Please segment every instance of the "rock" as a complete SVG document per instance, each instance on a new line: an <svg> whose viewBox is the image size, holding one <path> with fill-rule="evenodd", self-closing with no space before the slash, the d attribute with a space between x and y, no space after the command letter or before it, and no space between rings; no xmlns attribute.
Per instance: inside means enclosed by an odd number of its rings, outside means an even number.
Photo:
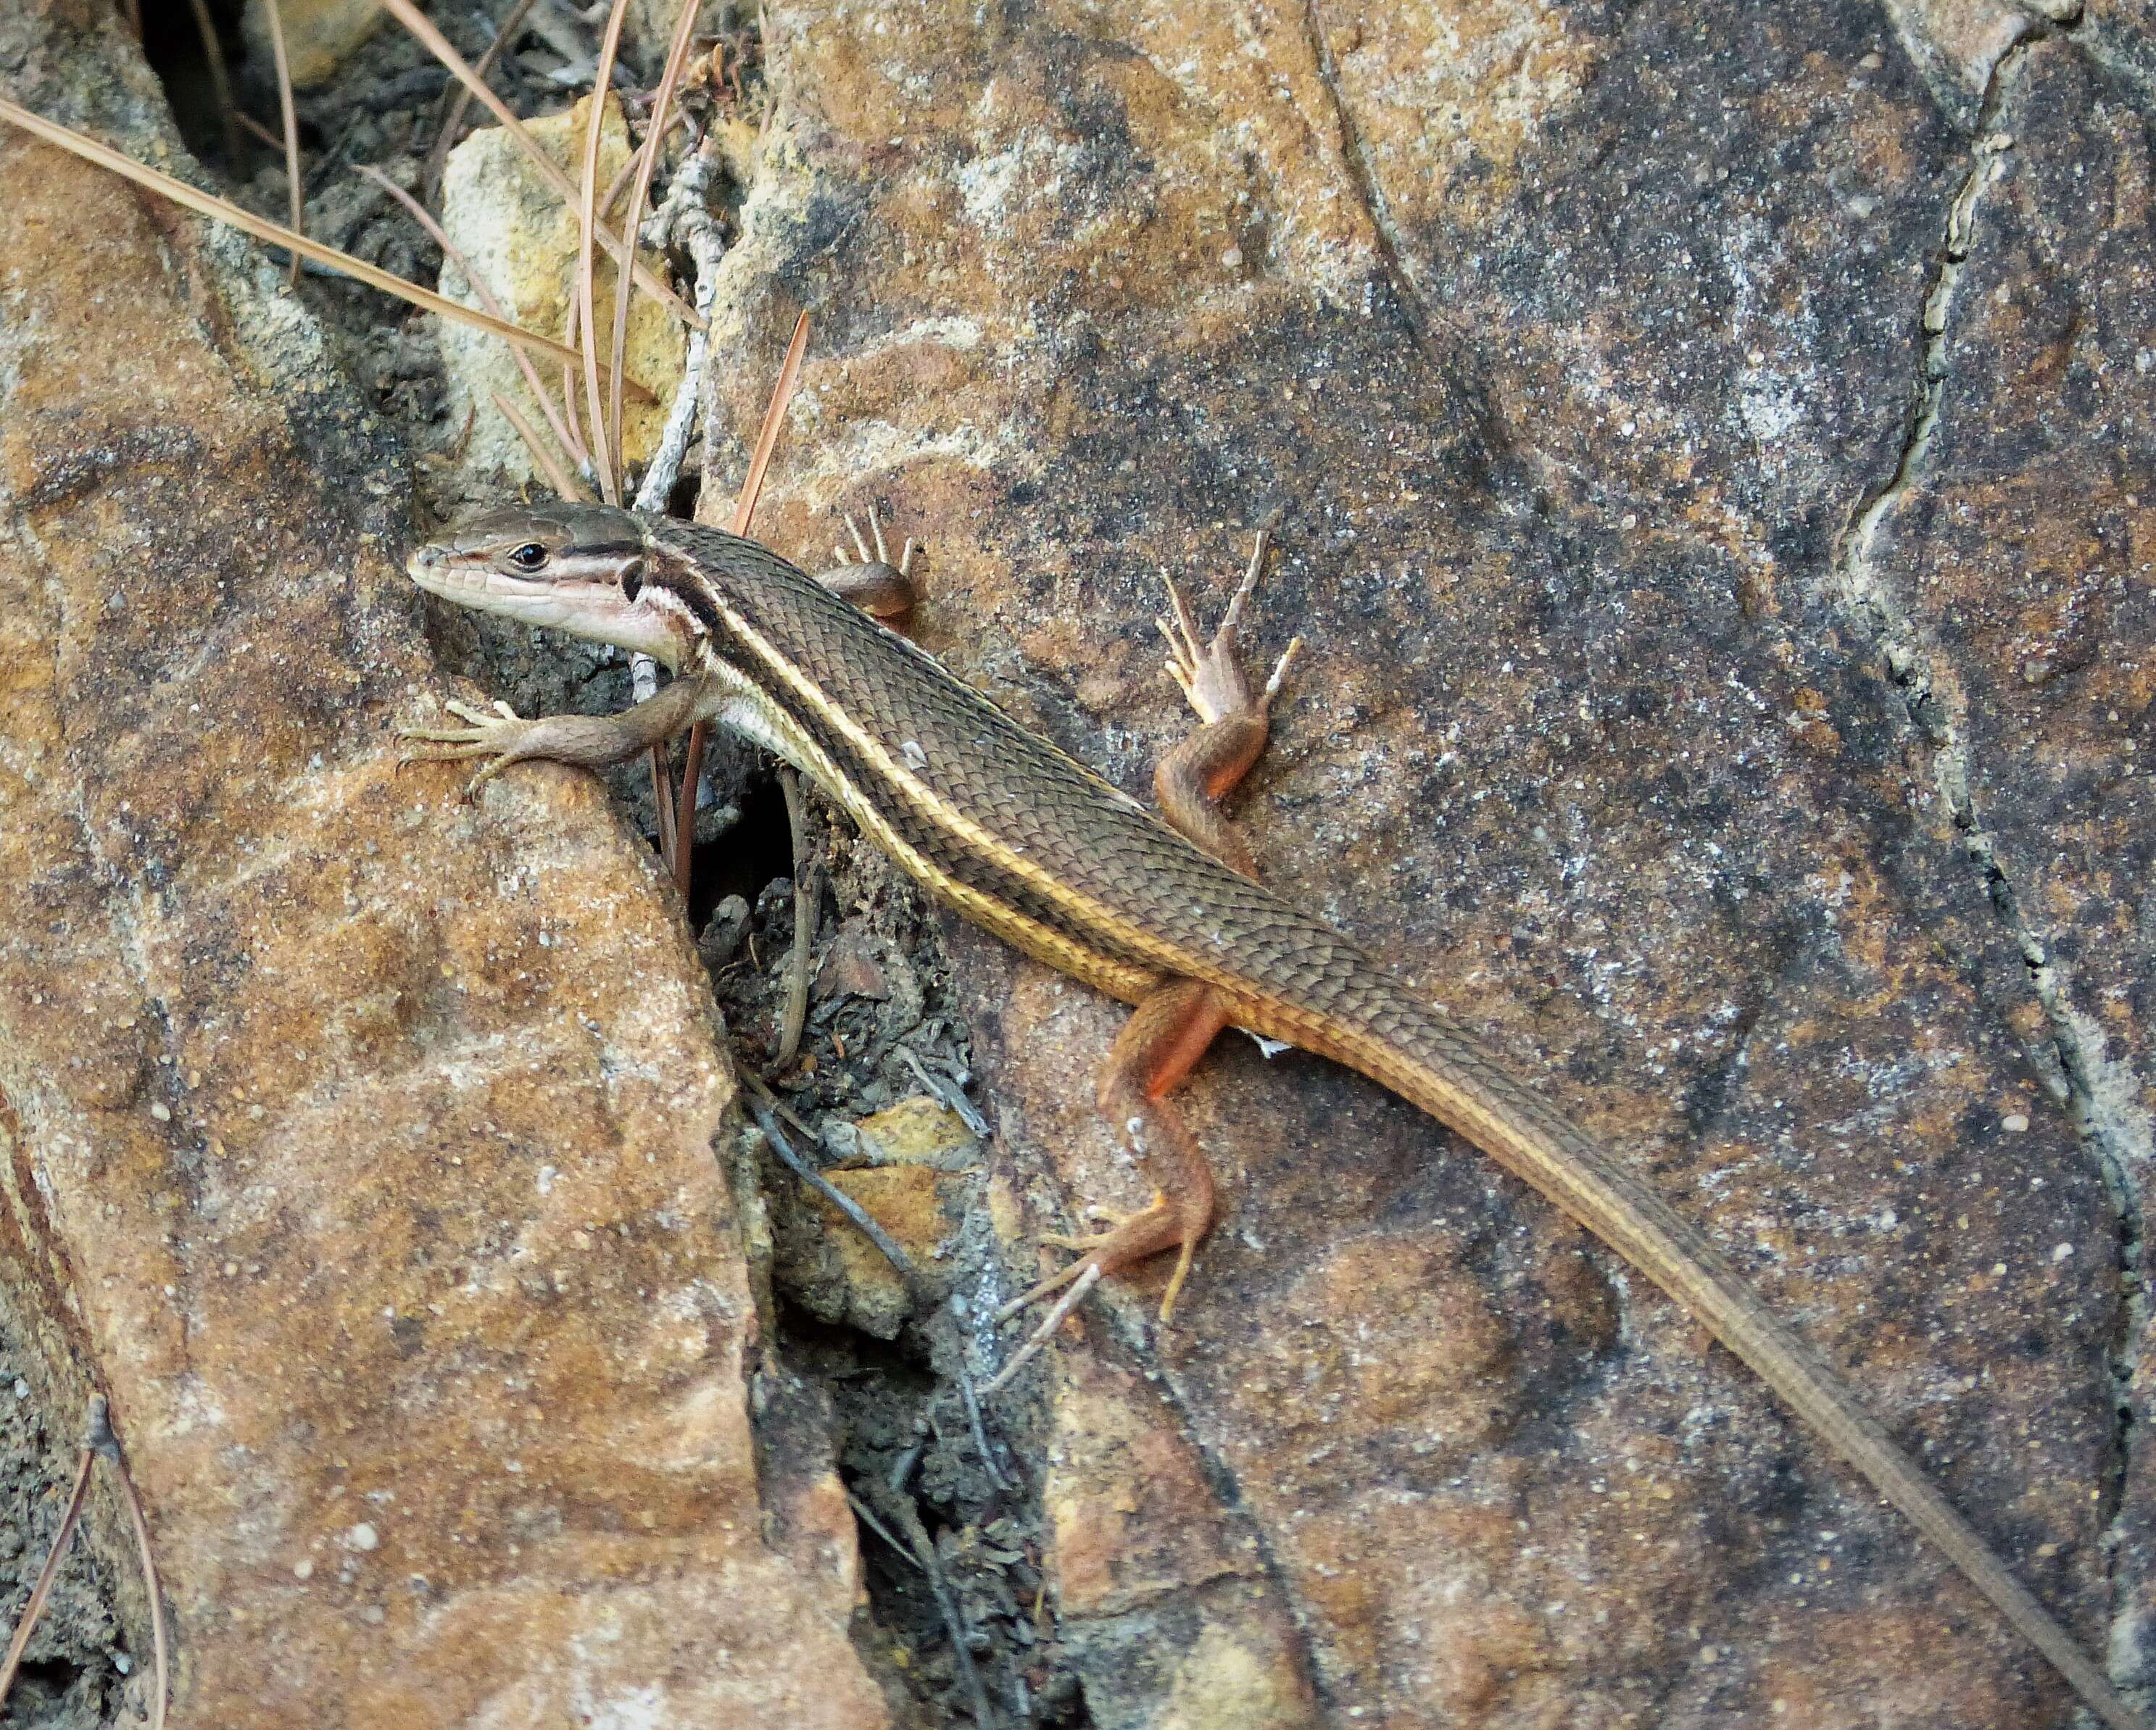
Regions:
<svg viewBox="0 0 2156 1730"><path fill-rule="evenodd" d="M274 66L275 55L267 8L275 3L285 37L290 76L295 89L305 90L326 82L340 64L373 33L386 16L377 0L246 0L240 19L249 59L264 69Z"/></svg>
<svg viewBox="0 0 2156 1730"><path fill-rule="evenodd" d="M1270 883L1350 929L1653 1178L1820 1347L2088 1649L2143 1663L2107 1619L2145 1602L2146 1553L2114 1605L2105 1549L2123 1466L2112 1400L2131 1238L2076 1112L2115 1098L2128 1146L2146 1130L2138 1085L2092 1092L2024 939L2122 930L2139 893L2131 814L2087 827L2017 921L1968 847L1943 747L1865 593L1864 513L1897 484L1923 383L1925 308L1989 115L2039 63L2025 14L1846 5L1476 13L1258 4L1227 16L1122 0L954 23L886 7L774 4L767 48L779 107L716 315L716 411L746 448L797 306L817 325L761 524L782 548L828 545L828 513L879 499L932 555L917 635L998 701L1134 792L1188 724L1151 625L1164 562L1215 616L1259 524L1281 546L1247 634L1255 656L1301 632L1311 644L1242 810ZM1358 1079L1229 1037L1186 1096L1223 1180L1224 1210L1171 1330L1151 1325L1164 1270L1116 1285L1043 1375L1041 1455L1102 1458L1135 1428L1205 1464L1143 1527L1095 1523L1052 1556L1066 1643L1117 1678L1120 1719L1161 1722L1194 1649L1262 1650L1176 1588L1111 1599L1092 1589L1158 1548L1257 1547L1327 1713L1399 1726L1577 1722L2051 1726L2064 1691L1944 1565L1675 1310L1471 1149ZM1027 1197L1033 1233L1147 1195L1091 1112L1093 1076L1122 1012L954 925L952 957L1001 1132L996 1177ZM2129 549L2138 421L2060 412L2015 448L2104 472L2102 535L2041 532L2054 570L2100 571L2072 617L2010 611L2023 550L1988 532L1989 494L1954 531L2020 695L2053 704L2059 766L2125 760L2089 675L2029 683L2019 670L2060 642L2138 664ZM2133 401L2138 136L2120 103L2051 108L2045 172L2096 162L2120 233L1999 254L2009 310L2086 268L2118 290L2010 365L1966 349L1990 380ZM2147 973L2132 947L2075 980L2135 1041ZM1109 1418L1072 1389L1098 1364L1159 1373L1162 1405ZM2002 707L1994 772L2049 779ZM2148 1490L2137 1476L2117 1529L2144 1533ZM2041 50L2099 78L2066 37ZM2039 814L2027 856L2059 853ZM2092 813L2097 780L2060 786Z"/></svg>
<svg viewBox="0 0 2156 1730"><path fill-rule="evenodd" d="M924 1165L946 1171L963 1171L977 1166L981 1153L980 1143L955 1111L939 1100L917 1093L861 1120L856 1126L864 1151L881 1165Z"/></svg>
<svg viewBox="0 0 2156 1730"><path fill-rule="evenodd" d="M2113 310L2148 302L2156 161L2145 131L2146 90L2061 39L2035 41L2003 69L1988 146L1967 164L1968 255L1943 269L1931 369L1938 380L1936 421L1900 484L1884 497L1857 573L1881 637L1901 664L1900 694L1939 739L1933 771L1988 869L1997 871L2003 914L2035 960L2046 1031L2066 1061L2064 1081L2091 1118L2090 1145L2118 1191L2145 1220L2156 1098L2156 1046L2149 1012L2156 974L2156 603L2149 549L2156 534L2156 346L2142 318L2115 321ZM2151 1612L2150 1449L2136 1425L2120 1528L2134 1564L2128 1615ZM2133 1360L2135 1409L2146 1409L2152 1372L2144 1354ZM2102 1248L2073 1241L2076 1257Z"/></svg>
<svg viewBox="0 0 2156 1730"><path fill-rule="evenodd" d="M543 182L504 127L478 129L450 152L443 183L443 228L513 321L557 340L567 330L579 253L579 217ZM444 325L440 341L455 415L473 414L473 430L459 465L474 496L499 497L501 489L537 479L538 471L515 427L492 404L496 392L515 402L545 438L544 420L506 345L482 332ZM685 364L686 339L677 317L646 294L630 303L624 374L649 392L649 400L624 402L627 456L632 465L646 462L654 451ZM588 110L588 99L565 112L527 123L533 137L574 180L581 172ZM629 158L630 143L617 98L609 96L602 136L599 176L609 185ZM613 268L603 253L595 269L597 322L611 343ZM480 299L455 264L444 262L441 293L467 305L480 307ZM541 366L542 381L558 394L559 366ZM589 416L578 409L586 443L593 441Z"/></svg>
<svg viewBox="0 0 2156 1730"><path fill-rule="evenodd" d="M753 1428L749 1368L766 1350L741 1252L744 1221L711 1154L733 1088L677 906L588 778L545 770L495 784L468 806L457 769L395 770L394 725L433 714L439 691L400 560L408 508L400 457L330 373L311 320L257 250L162 209L110 176L7 131L0 150L0 1287L28 1327L47 1409L73 1413L104 1390L147 1514L174 1633L177 1724L552 1727L580 1721L880 1725L886 1710L848 1640L860 1581L852 1526L819 1430ZM59 3L13 13L0 42L9 95L141 151L170 151L156 86L107 12L94 29ZM149 1649L139 1591L121 1599L131 1655ZM759 1447L792 1463L760 1483Z"/></svg>
<svg viewBox="0 0 2156 1730"><path fill-rule="evenodd" d="M948 1106L916 1096L855 1124L863 1151L878 1162L874 1167L833 1169L824 1174L834 1188L860 1205L910 1259L917 1275L937 1288L945 1283L937 1267L973 1194L967 1176L978 1161L979 1145ZM821 1320L853 1327L878 1339L894 1339L913 1313L916 1299L892 1262L834 1203L804 1188L802 1205L778 1232L774 1275L790 1296Z"/></svg>

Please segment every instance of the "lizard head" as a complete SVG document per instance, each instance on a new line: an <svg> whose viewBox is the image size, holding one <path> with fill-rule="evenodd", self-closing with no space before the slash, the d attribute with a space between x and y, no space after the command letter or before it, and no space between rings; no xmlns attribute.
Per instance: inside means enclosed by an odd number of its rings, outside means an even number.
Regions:
<svg viewBox="0 0 2156 1730"><path fill-rule="evenodd" d="M687 658L694 622L660 586L646 581L649 550L639 520L629 511L603 505L560 502L498 508L481 513L418 549L407 562L407 572L419 587L461 606L650 654L671 668Z"/></svg>

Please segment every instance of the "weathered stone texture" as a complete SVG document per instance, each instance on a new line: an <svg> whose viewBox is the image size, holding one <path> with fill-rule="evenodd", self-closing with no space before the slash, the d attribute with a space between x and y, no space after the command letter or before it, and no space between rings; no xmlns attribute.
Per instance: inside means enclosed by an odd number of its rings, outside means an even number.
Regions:
<svg viewBox="0 0 2156 1730"><path fill-rule="evenodd" d="M1931 3L1180 7L1149 0L988 8L773 0L764 49L776 110L720 285L714 408L746 444L798 308L816 339L759 525L783 548L829 545L831 507L880 500L932 550L920 637L1006 705L1135 791L1186 720L1151 624L1165 563L1216 611L1259 524L1280 540L1250 637L1310 643L1244 809L1270 882L1343 924L1529 1071L1718 1237L2088 1646L2146 1685L2152 1503L2144 1430L2135 1249L2150 1101L2148 853L2149 43L2138 7ZM680 929L649 865L572 777L527 770L463 811L446 770L389 779L382 734L427 676L388 551L391 483L300 363L305 336L173 225L104 183L8 143L38 192L0 210L6 805L0 1028L12 1226L52 1316L53 1356L111 1387L173 1575L189 1697L212 1722L242 1676L305 1676L317 1717L544 1722L654 1686L675 1721L874 1722L879 1707L844 1639L855 1557L813 1420L758 1496L740 1378L757 1344L730 1201L705 1153L726 1098ZM1187 1096L1225 1200L1172 1330L1152 1324L1162 1274L1117 1282L1058 1344L1030 1411L1059 1630L1095 1724L2054 1726L2061 1686L1700 1331L1474 1151L1353 1077L1227 1038ZM1030 1236L1147 1193L1092 1113L1092 1076L1121 1011L954 926L953 960L998 1127L990 1206L1026 1279ZM780 1253L855 1328L898 1331L905 1292L829 1219ZM847 1179L919 1251L947 1241L955 1175L926 1162Z"/></svg>
<svg viewBox="0 0 2156 1730"><path fill-rule="evenodd" d="M829 1469L804 1472L767 1507L758 1491L747 1380L761 1341L732 1198L711 1154L732 1095L702 973L647 854L583 777L542 771L465 805L457 770L394 771L393 724L426 714L431 676L413 592L395 565L405 530L403 479L391 452L352 412L270 268L100 172L8 133L0 141L0 1208L13 1304L33 1313L57 1410L105 1390L148 1513L177 1643L176 1725L880 1724L884 1712L849 1643L857 1565L851 1523ZM16 17L5 45L11 91L140 143L156 138L139 64L72 15Z"/></svg>
<svg viewBox="0 0 2156 1730"><path fill-rule="evenodd" d="M920 634L1000 700L1134 790L1185 722L1151 628L1164 561L1216 608L1256 524L1276 521L1282 554L1259 603L1258 648L1301 631L1312 645L1245 807L1270 881L1361 934L1420 990L1476 1024L1723 1240L2092 1648L2106 1647L2112 1596L2102 1538L2122 1492L2110 1376L2122 1320L2118 1222L2064 1090L2056 1029L1937 774L1938 753L1851 583L1851 530L1903 462L1926 350L1923 310L1975 141L2030 15L1857 6L1240 9L1231 15L1132 3L998 11L774 7L769 52L782 105L721 300L725 340L765 360L720 381L723 409L746 434L797 305L819 333L765 520L779 545L817 545L830 505L880 497L935 555ZM1183 1526L1240 1523L1288 1601L1319 1717L1374 1723L2056 1723L2061 1692L1958 1583L1691 1328L1537 1201L1374 1088L1229 1039L1191 1092L1191 1116L1223 1171L1227 1205L1172 1331L1149 1326L1159 1276L1132 1282L1067 1350L1160 1368L1167 1400L1147 1417L1205 1460L1183 1493L1061 1548L1066 1638L1101 1671L1104 1722L1155 1722L1168 1695L1129 1686L1137 1651L1173 1675L1207 1563ZM1045 1228L1147 1193L1091 1114L1091 1075L1120 1017L1109 1005L953 933L1004 1144ZM1101 1462L1100 1405L1050 1379L1045 1448ZM1120 1566L1152 1586L1104 1599Z"/></svg>

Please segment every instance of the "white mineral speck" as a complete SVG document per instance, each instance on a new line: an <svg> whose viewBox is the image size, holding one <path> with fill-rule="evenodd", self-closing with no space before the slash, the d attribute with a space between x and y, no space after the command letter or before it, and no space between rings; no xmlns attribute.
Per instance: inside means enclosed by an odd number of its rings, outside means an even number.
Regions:
<svg viewBox="0 0 2156 1730"><path fill-rule="evenodd" d="M2029 1129L2030 1120L2025 1114L2017 1112L2003 1116L2000 1127L2010 1133L2024 1133Z"/></svg>
<svg viewBox="0 0 2156 1730"><path fill-rule="evenodd" d="M379 1540L378 1533L371 1523L362 1522L352 1526L345 1535L345 1543L350 1548L362 1552L372 1552L378 1547Z"/></svg>

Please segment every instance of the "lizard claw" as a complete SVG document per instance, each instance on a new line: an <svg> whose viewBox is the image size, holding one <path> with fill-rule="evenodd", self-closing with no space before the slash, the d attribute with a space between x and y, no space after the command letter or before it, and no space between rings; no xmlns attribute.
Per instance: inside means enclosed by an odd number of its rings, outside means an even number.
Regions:
<svg viewBox="0 0 2156 1730"><path fill-rule="evenodd" d="M1260 577L1269 545L1269 531L1260 530L1255 538L1250 563L1209 642L1204 636L1190 607L1172 577L1162 571L1172 614L1155 621L1168 644L1168 669L1200 719L1209 724L1235 715L1267 713L1303 642L1296 637L1280 656L1263 688L1254 694L1237 656L1237 632L1245 605Z"/></svg>

